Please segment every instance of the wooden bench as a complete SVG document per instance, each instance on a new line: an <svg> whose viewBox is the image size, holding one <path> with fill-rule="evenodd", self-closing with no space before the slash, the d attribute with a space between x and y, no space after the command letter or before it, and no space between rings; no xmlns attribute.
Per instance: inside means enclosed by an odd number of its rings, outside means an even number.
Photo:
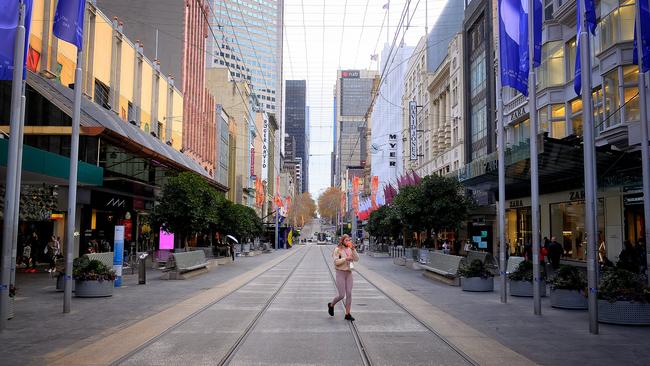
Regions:
<svg viewBox="0 0 650 366"><path fill-rule="evenodd" d="M197 251L181 252L171 254L166 265L163 269L165 273L162 278L165 279L187 279L199 274L207 272L208 263L206 259L205 252L202 250L195 250Z"/></svg>
<svg viewBox="0 0 650 366"><path fill-rule="evenodd" d="M455 286L459 286L460 282L457 274L461 264L465 258L460 256L445 254L438 252L429 252L428 257L428 263L420 266L425 270L422 275Z"/></svg>

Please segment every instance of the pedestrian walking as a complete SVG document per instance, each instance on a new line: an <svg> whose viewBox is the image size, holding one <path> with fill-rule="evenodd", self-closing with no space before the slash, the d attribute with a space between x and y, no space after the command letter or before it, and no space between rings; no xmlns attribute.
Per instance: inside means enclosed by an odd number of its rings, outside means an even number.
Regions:
<svg viewBox="0 0 650 366"><path fill-rule="evenodd" d="M229 249L232 259L233 262L235 259L235 252L234 243L231 242L229 248Z"/></svg>
<svg viewBox="0 0 650 366"><path fill-rule="evenodd" d="M48 272L53 273L55 270L55 263L60 251L60 244L57 237L54 235L52 235L45 249L46 253L49 257L49 267Z"/></svg>
<svg viewBox="0 0 650 366"><path fill-rule="evenodd" d="M351 321L355 320L350 313L352 301L352 291L353 283L352 270L354 267L353 262L358 262L359 258L357 251L348 235L343 235L340 240L338 245L334 250L332 254L336 271L336 283L338 294L328 305L328 312L330 316L334 316L334 306L345 297L345 319Z"/></svg>
<svg viewBox="0 0 650 366"><path fill-rule="evenodd" d="M557 241L555 237L552 237L549 246L548 254L553 270L559 269L560 265L560 260L564 252L563 246Z"/></svg>
<svg viewBox="0 0 650 366"><path fill-rule="evenodd" d="M31 272L33 271L32 264L32 260L31 255L32 251L31 244L28 240L24 245L23 250L23 262L25 263L26 267L26 272Z"/></svg>
<svg viewBox="0 0 650 366"><path fill-rule="evenodd" d="M647 254L647 250L644 237L642 237L637 241L636 250L638 254L638 262L639 260L641 274L645 274L647 270L647 260L646 256Z"/></svg>

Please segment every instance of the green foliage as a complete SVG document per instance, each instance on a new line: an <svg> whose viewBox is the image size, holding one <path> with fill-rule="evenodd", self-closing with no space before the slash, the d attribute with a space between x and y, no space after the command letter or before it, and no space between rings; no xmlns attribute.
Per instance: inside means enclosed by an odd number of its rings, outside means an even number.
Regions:
<svg viewBox="0 0 650 366"><path fill-rule="evenodd" d="M182 240L186 240L189 236L203 232L212 227L224 227L222 208L226 205L224 196L208 184L206 180L196 174L188 172L184 172L170 178L163 189L161 197L154 211L153 220L158 226L164 226L168 231L180 234Z"/></svg>
<svg viewBox="0 0 650 366"><path fill-rule="evenodd" d="M416 186L403 187L395 198L394 202L403 225L413 231L420 231L430 229L439 232L445 229L456 229L466 218L472 205L471 200L463 194L463 187L456 179L437 175L429 175L422 179L421 183Z"/></svg>
<svg viewBox="0 0 650 366"><path fill-rule="evenodd" d="M555 276L550 281L551 288L555 289L578 290L585 290L587 286L587 282L583 273L578 267L567 265L562 265L558 270Z"/></svg>
<svg viewBox="0 0 650 366"><path fill-rule="evenodd" d="M232 204L230 203L225 206L223 213L223 217L224 227L223 232L234 236L240 240L248 241L262 234L263 230L263 223L252 208L239 204Z"/></svg>
<svg viewBox="0 0 650 366"><path fill-rule="evenodd" d="M509 274L508 278L513 281L524 281L533 282L533 265L531 261L522 261L518 266L516 270Z"/></svg>
<svg viewBox="0 0 650 366"><path fill-rule="evenodd" d="M371 213L369 217L366 229L370 235L380 238L383 237L397 237L401 231L402 227L399 215L399 213L396 208L392 206L384 205Z"/></svg>
<svg viewBox="0 0 650 366"><path fill-rule="evenodd" d="M493 274L488 270L483 262L478 259L474 259L469 265L465 265L458 270L458 275L461 277L470 278L474 278L479 277L484 279L488 278L493 277Z"/></svg>
<svg viewBox="0 0 650 366"><path fill-rule="evenodd" d="M611 302L622 301L646 303L650 303L650 288L646 284L643 276L634 273L624 269L618 268L614 268L603 271L599 287L598 298Z"/></svg>
<svg viewBox="0 0 650 366"><path fill-rule="evenodd" d="M73 265L73 277L75 280L86 281L114 281L117 275L113 269L108 267L98 260L89 260L87 257L83 256L74 260Z"/></svg>

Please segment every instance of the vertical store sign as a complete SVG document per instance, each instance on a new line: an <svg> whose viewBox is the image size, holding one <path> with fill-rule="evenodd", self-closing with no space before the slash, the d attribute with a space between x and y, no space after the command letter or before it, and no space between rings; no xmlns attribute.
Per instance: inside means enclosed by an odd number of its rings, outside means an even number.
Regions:
<svg viewBox="0 0 650 366"><path fill-rule="evenodd" d="M255 175L255 150L254 145L251 144L250 151L250 176L252 179Z"/></svg>
<svg viewBox="0 0 650 366"><path fill-rule="evenodd" d="M410 136L409 140L410 144L410 161L417 160L417 106L415 101L409 101L409 126Z"/></svg>
<svg viewBox="0 0 650 366"><path fill-rule="evenodd" d="M263 122L263 126L262 157L262 171L261 176L262 182L268 182L268 158L269 152L268 154L269 134L269 122L268 118L264 118Z"/></svg>
<svg viewBox="0 0 650 366"><path fill-rule="evenodd" d="M397 134L389 134L389 167L397 167Z"/></svg>
<svg viewBox="0 0 650 366"><path fill-rule="evenodd" d="M122 277L123 258L124 246L124 226L120 225L116 225L114 232L114 251L113 268L116 273L116 278L114 284L115 287L121 287Z"/></svg>

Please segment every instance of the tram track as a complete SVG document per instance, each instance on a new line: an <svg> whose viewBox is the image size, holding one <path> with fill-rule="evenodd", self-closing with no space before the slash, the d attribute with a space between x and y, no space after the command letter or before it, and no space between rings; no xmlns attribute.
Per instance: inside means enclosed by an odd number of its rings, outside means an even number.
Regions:
<svg viewBox="0 0 650 366"><path fill-rule="evenodd" d="M450 341L440 334L425 322L421 320L392 296L384 291L373 283L366 277L358 271L354 271L369 284L387 298L401 310L407 314L426 329L438 339L446 345L468 363L475 366L479 366L479 364L457 347ZM371 366L372 362L367 349L364 344L360 333L356 325L354 322L350 322L351 329L365 365ZM321 248L321 253L328 266L331 277L335 284L335 278L330 264Z"/></svg>
<svg viewBox="0 0 650 366"><path fill-rule="evenodd" d="M125 355L110 364L112 366L121 364L159 340L164 337L215 305L219 304L222 301L266 274L270 271L275 269L297 255L298 251L285 258L276 264L257 275L228 294L207 304L190 315ZM293 274L303 261L309 251L305 249L302 256L286 277L278 288L269 298L264 304L261 309L247 326L242 333L231 346L226 353L216 365L228 365L237 353L237 352L253 330L259 321L289 280Z"/></svg>
<svg viewBox="0 0 650 366"><path fill-rule="evenodd" d="M359 333L359 331L354 321L349 321L349 326L356 345L358 349L364 366L373 366L372 360L366 347ZM336 288L336 282L332 268L331 263L327 259L321 247L319 247L319 251L320 251L334 285ZM342 300L340 303L343 308L344 306Z"/></svg>

